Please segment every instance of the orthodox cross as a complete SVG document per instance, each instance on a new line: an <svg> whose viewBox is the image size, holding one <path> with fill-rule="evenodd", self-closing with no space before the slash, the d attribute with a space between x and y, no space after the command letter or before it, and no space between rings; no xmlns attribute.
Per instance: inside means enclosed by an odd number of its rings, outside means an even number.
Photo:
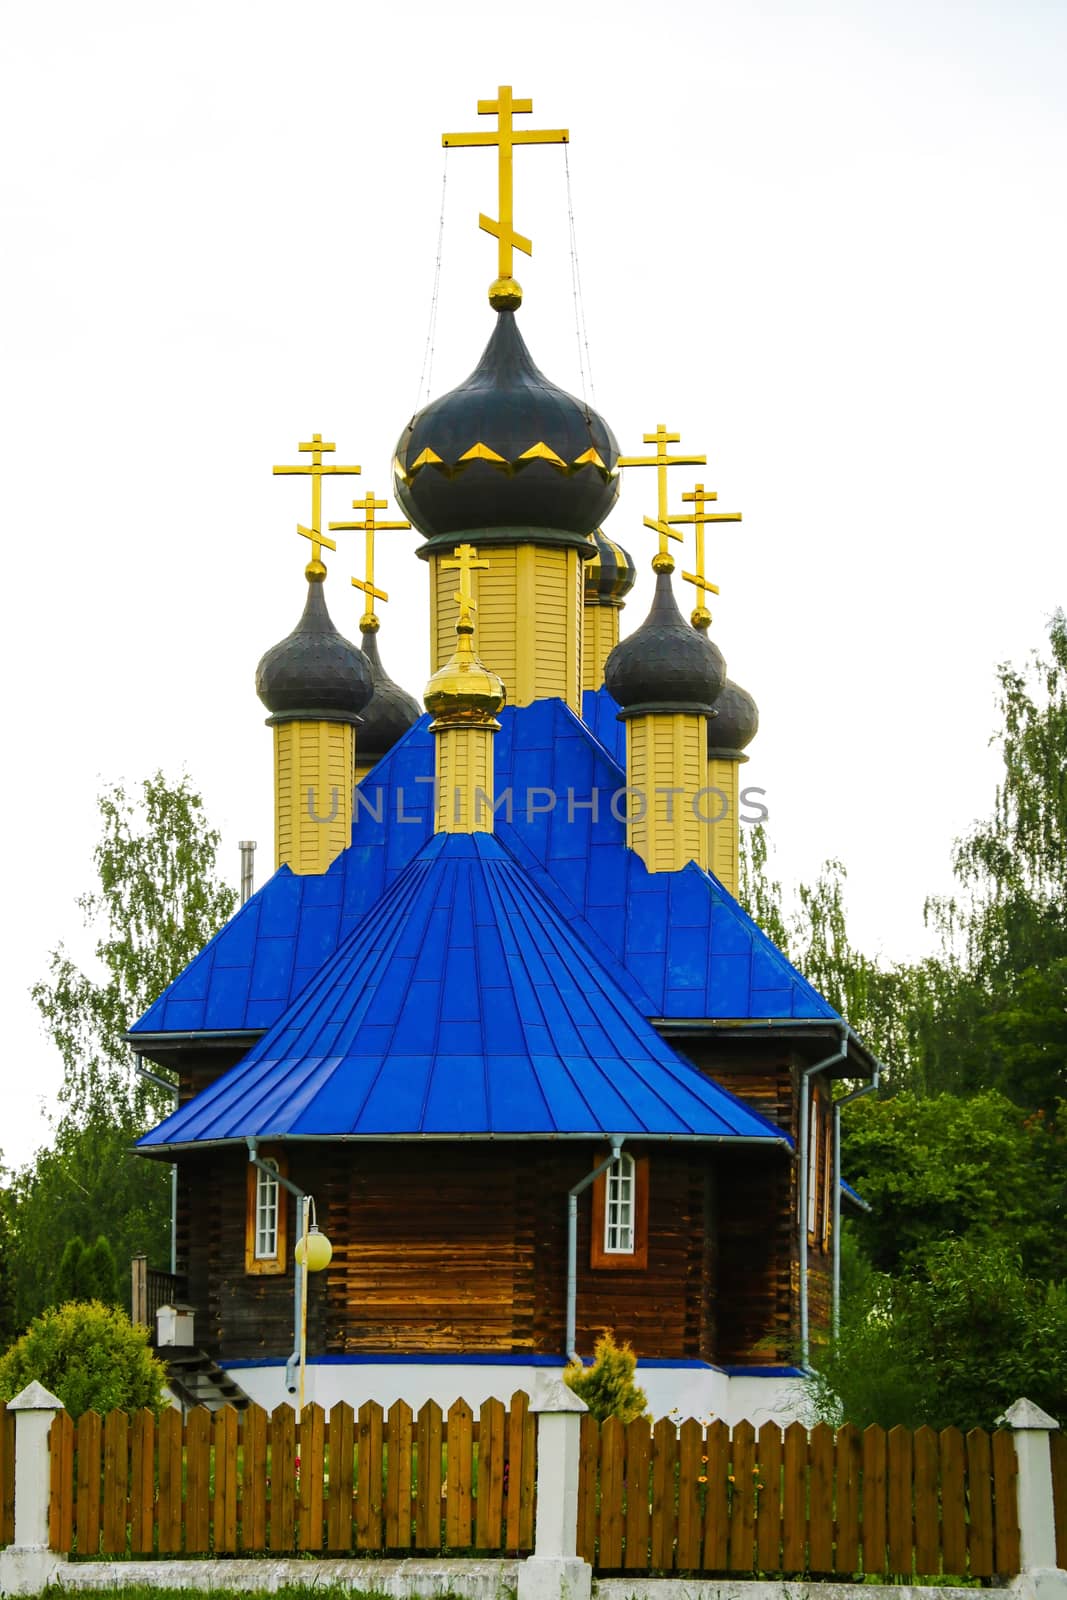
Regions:
<svg viewBox="0 0 1067 1600"><path fill-rule="evenodd" d="M618 466L652 466L657 469L658 485L658 514L656 519L644 518L644 526L659 534L659 551L653 562L654 570L671 572L674 564L666 542L670 539L681 540L682 536L670 528L667 510L667 470L669 466L684 464L706 464L706 455L669 455L666 446L680 441L680 434L668 432L664 424L658 423L655 433L643 434L643 442L657 445L656 455L648 457L618 457Z"/></svg>
<svg viewBox="0 0 1067 1600"><path fill-rule="evenodd" d="M479 215L479 227L498 239L498 278L512 280L514 247L528 255L532 254L532 242L513 229L513 147L517 145L569 142L569 132L565 129L543 130L526 129L514 130L513 115L533 113L533 99L513 99L511 86L499 86L496 100L479 100L477 106L479 115L498 115L498 127L494 132L446 133L441 136L444 147L497 146L498 152L499 218L494 221L483 214Z"/></svg>
<svg viewBox="0 0 1067 1600"><path fill-rule="evenodd" d="M411 525L408 521L376 521L375 511L388 508L388 499L379 500L375 498L373 490L369 490L365 498L352 501L353 509L365 511L364 520L349 522L329 522L329 531L365 531L365 557L366 579L352 577L351 584L364 593L366 600L366 609L360 623L362 631L377 631L378 619L374 611L374 600L388 601L388 594L374 586L374 540L375 532L382 529L409 529Z"/></svg>
<svg viewBox="0 0 1067 1600"><path fill-rule="evenodd" d="M693 583L697 591L697 605L691 615L693 627L703 630L711 626L711 614L704 602L707 593L719 594L719 587L705 578L705 526L709 523L738 522L742 520L742 513L709 513L706 508L708 504L717 500L717 492L705 490L703 483L697 483L692 492L684 492L681 499L694 505L693 513L672 515L667 519L672 523L693 523L696 535L696 573L681 573L684 580Z"/></svg>
<svg viewBox="0 0 1067 1600"><path fill-rule="evenodd" d="M441 563L442 570L460 570L460 589L452 597L461 609L457 622L457 632L473 632L472 612L477 609L473 597L471 585L471 572L478 570L489 570L489 561L476 559L476 549L467 542L457 547L454 552L455 559L444 559Z"/></svg>
<svg viewBox="0 0 1067 1600"><path fill-rule="evenodd" d="M325 569L320 558L322 546L334 552L337 545L321 533L321 481L323 475L357 475L362 471L359 466L322 464L323 453L335 452L336 444L324 442L321 434L315 433L310 442L298 444L298 453L311 453L311 464L275 465L272 472L276 475L311 475L312 503L311 528L297 526L298 534L311 540L312 553L307 572L307 576L325 577Z"/></svg>

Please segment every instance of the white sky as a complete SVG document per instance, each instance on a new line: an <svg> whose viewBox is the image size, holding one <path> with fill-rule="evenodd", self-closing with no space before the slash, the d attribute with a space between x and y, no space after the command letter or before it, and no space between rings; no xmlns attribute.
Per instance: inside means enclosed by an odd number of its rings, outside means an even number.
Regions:
<svg viewBox="0 0 1067 1600"><path fill-rule="evenodd" d="M922 899L949 882L949 843L992 802L993 669L1042 641L1047 615L1067 598L1062 481L1067 340L1067 9L1056 3L679 4L347 4L55 2L5 7L0 25L2 478L9 575L2 594L7 759L4 763L3 1075L0 1150L15 1165L42 1141L58 1071L27 994L58 939L86 951L74 897L89 885L100 784L187 766L224 835L224 867L236 876L238 838L258 839L260 880L272 860L271 743L252 684L258 655L293 626L303 602L305 483L270 476L316 430L364 474L326 487L324 516L344 518L353 495L388 488L392 447L415 404L427 328L442 178L441 132L489 125L474 109L501 81L534 98L536 126L566 126L597 403L628 452L661 419L710 459L703 478L745 522L711 547L716 639L761 706L762 729L744 777L767 788L780 872L810 878L832 853L848 864L852 931L862 945L896 958L924 950ZM495 154L450 154L434 392L465 377L489 336L496 246L476 229L478 210L496 214ZM557 383L579 390L561 147L517 152L516 225L535 240L520 325L538 363ZM427 677L426 571L405 534L380 549L386 667L417 694ZM646 568L623 625L640 622L650 593L652 474L632 472L608 528ZM356 535L334 559L327 593L337 625L356 633Z"/></svg>

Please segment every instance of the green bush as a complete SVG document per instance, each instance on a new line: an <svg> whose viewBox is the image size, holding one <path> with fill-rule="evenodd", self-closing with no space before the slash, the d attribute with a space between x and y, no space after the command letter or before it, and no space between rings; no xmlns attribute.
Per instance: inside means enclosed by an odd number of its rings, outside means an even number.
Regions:
<svg viewBox="0 0 1067 1600"><path fill-rule="evenodd" d="M0 1360L0 1399L9 1400L35 1379L59 1397L73 1418L92 1408L102 1413L118 1408L130 1410L146 1406L158 1415L162 1408L166 1371L148 1347L148 1330L134 1327L126 1313L96 1301L73 1301L41 1314Z"/></svg>
<svg viewBox="0 0 1067 1600"><path fill-rule="evenodd" d="M647 1413L647 1396L635 1383L636 1355L629 1343L616 1344L611 1332L605 1329L594 1348L594 1364L588 1369L578 1360L563 1370L564 1381L586 1404L592 1415L600 1422L612 1415L627 1423Z"/></svg>

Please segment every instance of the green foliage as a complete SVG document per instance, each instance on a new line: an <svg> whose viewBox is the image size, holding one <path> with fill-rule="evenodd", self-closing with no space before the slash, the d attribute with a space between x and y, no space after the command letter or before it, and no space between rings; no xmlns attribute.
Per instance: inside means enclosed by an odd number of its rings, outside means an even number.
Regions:
<svg viewBox="0 0 1067 1600"><path fill-rule="evenodd" d="M16 1334L18 1327L15 1299L15 1245L10 1218L11 1202L9 1191L2 1186L7 1174L0 1168L0 1349L6 1348Z"/></svg>
<svg viewBox="0 0 1067 1600"><path fill-rule="evenodd" d="M647 1397L635 1383L636 1355L628 1341L618 1345L609 1331L605 1329L595 1345L593 1366L587 1369L580 1361L573 1363L563 1371L564 1381L587 1405L592 1415L600 1422L614 1415L626 1423L644 1415L647 1410Z"/></svg>
<svg viewBox="0 0 1067 1600"><path fill-rule="evenodd" d="M936 1241L898 1278L874 1274L866 1295L849 1307L837 1345L820 1356L816 1386L817 1408L825 1417L839 1416L858 1425L990 1427L1011 1402L1025 1395L1062 1421L1067 1420L1067 1293L1061 1285L1045 1284L1025 1275L1019 1255L999 1240L973 1237Z"/></svg>
<svg viewBox="0 0 1067 1600"><path fill-rule="evenodd" d="M103 1413L115 1408L130 1410L147 1406L158 1415L162 1408L162 1393L167 1373L148 1347L148 1330L134 1327L123 1311L92 1301L68 1303L42 1314L0 1360L0 1399L10 1399L35 1379L59 1397L73 1418L91 1408Z"/></svg>
<svg viewBox="0 0 1067 1600"><path fill-rule="evenodd" d="M115 1258L107 1239L100 1235L93 1245L87 1247L79 1234L67 1239L56 1275L54 1288L57 1304L75 1300L95 1300L107 1305L118 1305L117 1272Z"/></svg>

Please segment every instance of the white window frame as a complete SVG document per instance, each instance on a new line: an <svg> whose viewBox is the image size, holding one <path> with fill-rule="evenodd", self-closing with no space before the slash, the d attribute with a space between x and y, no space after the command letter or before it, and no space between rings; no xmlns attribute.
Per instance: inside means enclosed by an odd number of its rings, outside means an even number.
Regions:
<svg viewBox="0 0 1067 1600"><path fill-rule="evenodd" d="M258 1261L271 1261L277 1259L279 1251L279 1222L280 1184L277 1176L279 1169L277 1161L267 1158L264 1164L272 1168L275 1175L271 1176L260 1167L256 1168L256 1185L254 1223L254 1259Z"/></svg>
<svg viewBox="0 0 1067 1600"><path fill-rule="evenodd" d="M821 1100L813 1086L811 1092L809 1127L807 1213L807 1230L809 1235L814 1237L816 1230L818 1199L819 1153L819 1137L821 1117Z"/></svg>
<svg viewBox="0 0 1067 1600"><path fill-rule="evenodd" d="M603 1250L606 1255L634 1255L636 1247L636 1226L637 1176L635 1158L628 1153L622 1151L605 1175L604 1232Z"/></svg>

